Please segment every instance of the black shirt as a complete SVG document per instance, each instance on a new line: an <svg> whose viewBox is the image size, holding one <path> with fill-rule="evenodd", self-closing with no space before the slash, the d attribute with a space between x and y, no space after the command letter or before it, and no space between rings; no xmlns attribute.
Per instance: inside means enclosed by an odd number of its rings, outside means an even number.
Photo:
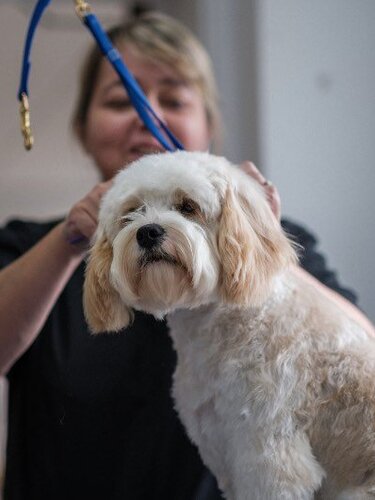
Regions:
<svg viewBox="0 0 375 500"><path fill-rule="evenodd" d="M134 324L123 333L93 336L89 334L82 310L82 288L84 269L83 263L73 275L49 316L41 332L32 345L13 366L7 375L9 382L9 409L5 500L105 500L215 500L220 498L215 481L202 464L195 446L190 443L174 410L170 391L176 359L165 322L157 321L151 316L136 312ZM21 255L51 229L55 223L37 223L13 221L0 231L0 267L4 266ZM316 239L300 226L284 220L284 227L304 249L300 256L302 265L319 279L355 303L355 295L339 286L334 273L328 270L324 259L316 250Z"/></svg>

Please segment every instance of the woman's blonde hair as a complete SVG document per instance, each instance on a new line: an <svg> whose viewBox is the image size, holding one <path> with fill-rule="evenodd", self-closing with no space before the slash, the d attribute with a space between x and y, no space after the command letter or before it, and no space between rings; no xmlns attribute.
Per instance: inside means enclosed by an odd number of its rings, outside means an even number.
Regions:
<svg viewBox="0 0 375 500"><path fill-rule="evenodd" d="M211 129L215 150L219 147L221 140L221 121L218 100L217 88L210 59L205 49L193 34L183 25L174 19L164 14L155 12L147 12L109 30L107 34L113 43L119 48L128 44L135 48L143 57L158 61L174 68L179 75L188 83L194 85L201 94L205 108L208 122ZM73 127L80 138L84 137L84 133L88 110L97 80L101 61L103 57L98 47L94 46L88 54L82 70L79 95L73 115Z"/></svg>

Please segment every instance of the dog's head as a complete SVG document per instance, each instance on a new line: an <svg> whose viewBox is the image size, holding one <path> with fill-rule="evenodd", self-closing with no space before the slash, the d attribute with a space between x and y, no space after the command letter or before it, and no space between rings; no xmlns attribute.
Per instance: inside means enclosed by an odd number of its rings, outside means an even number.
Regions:
<svg viewBox="0 0 375 500"><path fill-rule="evenodd" d="M84 290L84 306L87 319L93 332L116 331L128 325L132 308L149 312L158 317L179 308L192 308L215 301L246 306L259 304L267 298L274 276L295 259L294 250L271 211L261 187L248 176L222 158L203 153L178 152L146 156L117 174L111 189L105 195L100 209L98 230L88 261Z"/></svg>

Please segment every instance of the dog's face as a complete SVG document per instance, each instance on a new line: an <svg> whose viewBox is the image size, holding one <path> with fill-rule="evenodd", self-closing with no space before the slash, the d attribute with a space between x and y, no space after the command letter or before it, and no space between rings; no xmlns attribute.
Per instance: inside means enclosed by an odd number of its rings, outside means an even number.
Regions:
<svg viewBox="0 0 375 500"><path fill-rule="evenodd" d="M266 298L274 276L295 258L294 251L271 211L259 185L224 159L203 153L178 152L146 156L117 174L113 186L106 194L102 203L96 240L89 257L84 290L85 315L93 332L116 331L129 324L132 308L149 312L158 317L179 308L192 308L215 301L241 305L258 305Z"/></svg>

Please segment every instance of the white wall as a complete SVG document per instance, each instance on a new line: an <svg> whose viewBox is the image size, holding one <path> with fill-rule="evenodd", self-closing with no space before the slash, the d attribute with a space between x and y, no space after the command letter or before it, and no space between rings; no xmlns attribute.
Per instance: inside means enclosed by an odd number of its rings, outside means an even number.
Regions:
<svg viewBox="0 0 375 500"><path fill-rule="evenodd" d="M329 264L338 270L343 282L358 291L361 305L371 318L375 321L375 211L374 200L375 178L375 56L375 2L371 0L313 0L258 0L257 20L258 32L260 144L261 156L268 175L280 189L285 213L308 224L319 235L321 246L329 257Z"/></svg>

